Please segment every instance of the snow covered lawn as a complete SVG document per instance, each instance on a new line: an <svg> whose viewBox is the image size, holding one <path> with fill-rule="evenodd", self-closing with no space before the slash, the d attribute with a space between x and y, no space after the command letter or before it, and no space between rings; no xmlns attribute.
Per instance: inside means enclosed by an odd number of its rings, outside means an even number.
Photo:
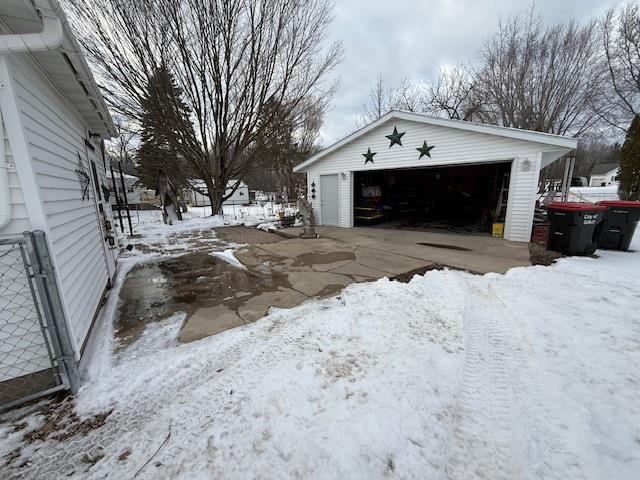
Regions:
<svg viewBox="0 0 640 480"><path fill-rule="evenodd" d="M505 275L476 276L456 271L432 271L405 284L386 280L348 286L338 298L308 302L292 310L276 311L258 322L189 344L178 344L175 338L182 318L177 316L149 326L140 340L113 356L108 348L93 360L90 379L74 401L77 419L71 418L54 432L33 437L51 422L50 412L11 411L0 426L0 455L11 454L0 465L1 478L155 479L268 478L565 479L637 479L640 465L640 253L598 252L601 258L570 258L550 267L515 268Z"/></svg>
<svg viewBox="0 0 640 480"><path fill-rule="evenodd" d="M571 187L570 190L571 196L570 201L592 202L595 203L599 201L610 200L619 200L618 189L618 185L613 186L597 187Z"/></svg>
<svg viewBox="0 0 640 480"><path fill-rule="evenodd" d="M173 225L163 225L162 212L158 210L134 210L130 212L134 234L142 235L146 241L160 240L165 238L169 235L189 232L199 228L213 228L221 226L245 224L251 227L265 223L275 226L275 222L278 218L278 211L283 209L286 215L294 215L297 210L270 202L262 205L256 204L241 206L227 205L223 206L223 215L211 217L211 207L188 207L188 212L183 213L183 220ZM128 234L127 218L123 215L123 222L125 229L125 234ZM118 212L115 212L115 222L119 232Z"/></svg>

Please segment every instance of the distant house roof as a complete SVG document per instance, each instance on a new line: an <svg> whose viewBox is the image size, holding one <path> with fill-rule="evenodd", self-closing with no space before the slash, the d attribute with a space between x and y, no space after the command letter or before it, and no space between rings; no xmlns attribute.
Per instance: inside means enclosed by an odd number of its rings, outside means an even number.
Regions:
<svg viewBox="0 0 640 480"><path fill-rule="evenodd" d="M104 100L58 0L0 0L0 52L28 53L42 69L56 87L78 111L92 134L105 138L115 136L117 132ZM36 46L22 40L26 36L38 33L47 46Z"/></svg>
<svg viewBox="0 0 640 480"><path fill-rule="evenodd" d="M619 168L619 164L615 162L611 162L609 163L603 163L594 165L590 175L604 175L615 170Z"/></svg>

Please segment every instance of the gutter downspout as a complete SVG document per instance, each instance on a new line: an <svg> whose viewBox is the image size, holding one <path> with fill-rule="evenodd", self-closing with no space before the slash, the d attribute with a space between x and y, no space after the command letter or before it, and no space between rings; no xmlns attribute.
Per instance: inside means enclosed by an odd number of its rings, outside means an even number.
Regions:
<svg viewBox="0 0 640 480"><path fill-rule="evenodd" d="M43 28L41 32L26 34L10 34L0 35L0 53L14 52L15 53L54 50L58 49L62 44L64 39L64 33L62 23L58 15L57 11L41 8L38 9L42 19Z"/></svg>
<svg viewBox="0 0 640 480"><path fill-rule="evenodd" d="M1 112L0 113L0 230L1 230L8 225L12 218L12 206L10 196L8 177L8 168L6 158L4 135L4 125Z"/></svg>
<svg viewBox="0 0 640 480"><path fill-rule="evenodd" d="M63 25L58 13L60 6L54 1L54 10L40 7L38 11L42 19L42 30L36 33L26 34L8 34L0 35L0 54L55 50L62 46L64 38ZM0 229L6 227L12 219L12 208L10 196L4 137L4 125L0 111Z"/></svg>

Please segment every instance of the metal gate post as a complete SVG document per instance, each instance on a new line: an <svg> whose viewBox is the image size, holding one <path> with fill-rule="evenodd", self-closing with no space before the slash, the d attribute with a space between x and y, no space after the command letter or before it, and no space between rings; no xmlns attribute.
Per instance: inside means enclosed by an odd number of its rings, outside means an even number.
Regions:
<svg viewBox="0 0 640 480"><path fill-rule="evenodd" d="M68 382L71 393L75 394L80 386L80 379L77 364L75 360L75 353L67 323L56 279L56 275L45 236L43 231L38 230L31 232L25 232L25 236L30 240L31 247L29 252L31 257L36 281L42 298L43 310L47 319L47 323L52 326L51 339L55 350L59 352L64 374Z"/></svg>

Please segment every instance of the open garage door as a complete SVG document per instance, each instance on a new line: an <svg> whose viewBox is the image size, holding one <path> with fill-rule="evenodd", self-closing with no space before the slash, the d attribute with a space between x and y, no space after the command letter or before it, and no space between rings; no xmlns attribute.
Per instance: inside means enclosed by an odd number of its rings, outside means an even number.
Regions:
<svg viewBox="0 0 640 480"><path fill-rule="evenodd" d="M493 224L505 222L511 166L511 161L507 162L413 169L400 169L356 172L354 182L354 226L376 226L401 229L440 230L490 234Z"/></svg>

